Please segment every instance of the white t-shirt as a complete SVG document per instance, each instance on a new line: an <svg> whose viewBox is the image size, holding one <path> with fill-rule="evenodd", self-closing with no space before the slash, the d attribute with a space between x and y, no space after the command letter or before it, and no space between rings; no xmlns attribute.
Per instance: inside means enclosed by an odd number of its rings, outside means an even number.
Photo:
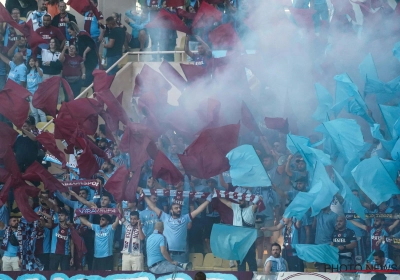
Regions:
<svg viewBox="0 0 400 280"><path fill-rule="evenodd" d="M243 226L242 220L242 216L243 218L246 223L254 225L255 223L256 214L253 211L251 206L244 208L240 208L239 204L233 203L231 205L233 212L233 225L236 226Z"/></svg>
<svg viewBox="0 0 400 280"><path fill-rule="evenodd" d="M59 52L54 52L54 53L49 50L45 49L43 49L41 53L42 57L42 61L45 62L57 61L58 60L61 53Z"/></svg>

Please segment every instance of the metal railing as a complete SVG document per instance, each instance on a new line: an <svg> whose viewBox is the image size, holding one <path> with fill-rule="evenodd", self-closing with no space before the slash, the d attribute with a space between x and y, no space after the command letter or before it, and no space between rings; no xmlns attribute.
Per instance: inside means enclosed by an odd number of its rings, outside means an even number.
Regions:
<svg viewBox="0 0 400 280"><path fill-rule="evenodd" d="M128 56L133 55L137 55L138 57L138 61L136 62L141 62L140 60L140 56L143 55L155 55L159 58L160 55L165 54L179 54L181 59L180 61L184 61L184 57L185 53L184 51L147 51L143 52L128 52L126 53L108 69L107 68L106 73L108 73L113 69L118 66L120 62L124 61ZM90 97L94 92L90 95L89 96L89 92L93 87L93 83L91 83L88 87L79 94L74 100L85 97L86 98ZM53 118L44 125L44 126L40 129L44 131L50 124L54 122L54 118ZM150 62L159 62L159 59L155 60Z"/></svg>

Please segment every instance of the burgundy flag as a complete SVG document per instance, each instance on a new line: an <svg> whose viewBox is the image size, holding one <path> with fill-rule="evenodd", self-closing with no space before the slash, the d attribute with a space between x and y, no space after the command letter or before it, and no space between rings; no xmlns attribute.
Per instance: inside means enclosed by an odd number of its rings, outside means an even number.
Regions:
<svg viewBox="0 0 400 280"><path fill-rule="evenodd" d="M85 12L92 11L95 15L97 19L100 19L101 17L99 12L96 6L89 0L69 0L67 4L68 5L80 14L84 14Z"/></svg>
<svg viewBox="0 0 400 280"><path fill-rule="evenodd" d="M0 93L0 114L4 115L8 119L17 127L21 128L28 116L29 110L29 103L26 99L30 94L25 88L10 79L8 79L6 84L4 88Z"/></svg>
<svg viewBox="0 0 400 280"><path fill-rule="evenodd" d="M59 91L61 82L62 82L66 91L69 101L74 100L74 97L71 89L68 83L62 78L58 76L54 76L46 80L39 84L39 86L32 99L32 103L35 108L40 109L54 118L56 118Z"/></svg>
<svg viewBox="0 0 400 280"><path fill-rule="evenodd" d="M86 140L89 147L93 154L97 155L98 156L107 160L108 158L108 156L106 152L105 152L92 141L89 137L85 137Z"/></svg>
<svg viewBox="0 0 400 280"><path fill-rule="evenodd" d="M21 173L16 160L15 155L13 151L11 146L9 146L7 150L3 159L4 161L4 166L7 171L11 174L13 178L19 178L21 177Z"/></svg>
<svg viewBox="0 0 400 280"><path fill-rule="evenodd" d="M11 174L8 171L0 167L0 183L4 183L6 182L8 177Z"/></svg>
<svg viewBox="0 0 400 280"><path fill-rule="evenodd" d="M40 189L29 185L19 178L14 184L13 182L13 190L16 203L20 211L25 219L30 223L35 221L39 219L39 217L30 206L27 202L28 202L29 197L37 197L40 192Z"/></svg>
<svg viewBox="0 0 400 280"><path fill-rule="evenodd" d="M133 171L133 174L128 183L125 190L125 195L124 200L128 201L129 202L135 202L136 200L136 196L138 184L140 177L141 171L141 167L137 168L139 169Z"/></svg>
<svg viewBox="0 0 400 280"><path fill-rule="evenodd" d="M160 178L162 179L169 184L175 185L184 180L184 178L182 174L175 166L167 157L165 154L160 151L158 151L153 167L152 172L152 176L157 179Z"/></svg>
<svg viewBox="0 0 400 280"><path fill-rule="evenodd" d="M85 254L87 253L87 249L85 243L83 239L79 234L77 230L75 229L74 225L70 225L70 227L71 237L74 244L74 247L77 253L79 258L82 259Z"/></svg>
<svg viewBox="0 0 400 280"><path fill-rule="evenodd" d="M140 169L143 164L149 157L146 151L146 149L150 142L149 134L148 130L144 125L135 123L129 123L126 127L125 131L122 137L119 147L121 151L129 153L130 159L130 170L132 171Z"/></svg>
<svg viewBox="0 0 400 280"><path fill-rule="evenodd" d="M211 5L204 1L203 1L200 6L192 23L192 28L203 28L208 27L214 25L215 22L220 22L222 19L222 13Z"/></svg>
<svg viewBox="0 0 400 280"><path fill-rule="evenodd" d="M90 178L96 173L99 171L99 167L95 158L93 155L91 150L87 143L87 140L83 138L80 138L76 139L79 144L79 146L83 149L83 153L78 157L77 161L80 174L80 178Z"/></svg>
<svg viewBox="0 0 400 280"><path fill-rule="evenodd" d="M175 87L181 91L183 91L186 87L187 86L186 81L179 73L170 63L165 60L161 63L161 64L159 68L160 71L168 81L172 83Z"/></svg>
<svg viewBox="0 0 400 280"><path fill-rule="evenodd" d="M24 180L35 181L42 181L44 185L45 188L52 192L58 191L63 192L67 192L69 191L67 187L63 186L60 181L59 181L46 169L38 162L36 161L28 167L23 176L22 176Z"/></svg>
<svg viewBox="0 0 400 280"><path fill-rule="evenodd" d="M243 48L239 37L236 32L231 23L226 23L228 24L223 24L219 26L213 30L208 34L208 37L211 43L212 43L213 49L222 49Z"/></svg>
<svg viewBox="0 0 400 280"><path fill-rule="evenodd" d="M276 130L284 134L288 134L289 132L289 130L288 119L278 118L273 118L265 117L264 122L265 120L266 127L270 129Z"/></svg>
<svg viewBox="0 0 400 280"><path fill-rule="evenodd" d="M129 176L129 172L126 168L125 166L120 166L115 172L109 179L104 186L104 189L108 191L114 198L117 203L121 202L126 199L124 197L125 195L124 190L125 190L128 183Z"/></svg>
<svg viewBox="0 0 400 280"><path fill-rule="evenodd" d="M164 9L161 9L157 15L151 22L146 25L146 28L159 28L175 30L180 31L187 34L191 34L191 31L176 14L169 13L169 12Z"/></svg>
<svg viewBox="0 0 400 280"><path fill-rule="evenodd" d="M251 112L248 107L244 101L242 101L241 114L241 119L243 123L249 130L254 131L254 133L258 136L262 136L262 134Z"/></svg>
<svg viewBox="0 0 400 280"><path fill-rule="evenodd" d="M37 136L36 137L37 141L42 144L44 148L60 161L62 164L62 168L65 168L66 164L66 158L64 153L58 149L55 138L53 134L48 132L43 132Z"/></svg>
<svg viewBox="0 0 400 280"><path fill-rule="evenodd" d="M3 158L5 155L9 146L13 146L15 142L18 135L18 132L3 122L0 122L0 158Z"/></svg>
<svg viewBox="0 0 400 280"><path fill-rule="evenodd" d="M11 186L13 179L10 175L9 177L9 173L7 171L7 177L4 178L4 181L1 181L5 184L4 185L0 192L0 207L4 205L8 200L10 189L11 191Z"/></svg>
<svg viewBox="0 0 400 280"><path fill-rule="evenodd" d="M20 30L24 35L27 38L28 44L31 47L33 55L37 55L37 49L39 45L48 45L47 41L42 38L42 36L37 33L33 30L33 25L32 20L29 20L29 21L21 25L23 29L24 30Z"/></svg>
<svg viewBox="0 0 400 280"><path fill-rule="evenodd" d="M176 7L185 6L185 0L166 0L166 6L169 7Z"/></svg>
<svg viewBox="0 0 400 280"><path fill-rule="evenodd" d="M180 65L188 82L194 82L199 80L203 80L208 74L207 69L204 67L196 65L183 64L181 63Z"/></svg>
<svg viewBox="0 0 400 280"><path fill-rule="evenodd" d="M185 18L191 20L195 19L196 13L191 13L186 11L186 10L179 8L178 9L177 7L176 12L179 17Z"/></svg>
<svg viewBox="0 0 400 280"><path fill-rule="evenodd" d="M125 109L123 108L121 104L109 89L105 90L96 92L96 98L100 101L107 105L107 111L114 121L115 122L121 121L125 125L129 122L129 118L126 113Z"/></svg>
<svg viewBox="0 0 400 280"><path fill-rule="evenodd" d="M78 125L79 124L75 121L67 118L68 119L60 119L59 117L53 120L53 121L55 125L54 133L54 137L55 139L66 140L68 144L74 143L75 141L72 137Z"/></svg>
<svg viewBox="0 0 400 280"><path fill-rule="evenodd" d="M178 155L181 162L185 170L186 174L192 175L198 178L205 179L218 175L225 171L229 170L229 162L226 156L228 152L237 146L240 124L230 125L204 130L194 142L186 149L182 155Z"/></svg>
<svg viewBox="0 0 400 280"><path fill-rule="evenodd" d="M103 70L95 69L92 74L93 74L94 78L93 82L94 92L99 92L109 90L113 81L115 77L115 75L109 75Z"/></svg>
<svg viewBox="0 0 400 280"><path fill-rule="evenodd" d="M57 118L69 120L78 122L84 130L88 135L92 135L96 133L98 126L98 114L102 111L104 106L100 102L95 99L91 98L80 98L72 101L63 103L58 114Z"/></svg>
<svg viewBox="0 0 400 280"><path fill-rule="evenodd" d="M158 96L164 96L165 103L167 99L167 93L172 87L164 77L160 73L156 71L146 64L142 67L141 73L136 76L135 81L135 86L133 91L133 95L137 96L148 92L159 93Z"/></svg>

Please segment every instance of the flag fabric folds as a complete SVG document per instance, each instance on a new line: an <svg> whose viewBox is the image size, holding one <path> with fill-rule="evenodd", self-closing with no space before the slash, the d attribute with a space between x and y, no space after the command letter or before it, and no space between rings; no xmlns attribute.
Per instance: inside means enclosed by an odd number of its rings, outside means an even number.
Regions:
<svg viewBox="0 0 400 280"><path fill-rule="evenodd" d="M299 220L303 218L305 213L310 209L313 202L317 195L317 193L303 192L299 192L285 210L284 214L282 215L286 218L289 218L294 217Z"/></svg>
<svg viewBox="0 0 400 280"><path fill-rule="evenodd" d="M229 160L230 170L230 174L233 186L254 187L258 187L262 186L264 187L272 185L271 181L262 164L253 146L249 145L242 145L230 151L226 156Z"/></svg>
<svg viewBox="0 0 400 280"><path fill-rule="evenodd" d="M184 180L184 178L181 172L175 166L167 157L163 152L159 151L158 150L156 157L154 161L152 172L152 176L157 179L161 178L164 181L169 184L174 185L175 185Z"/></svg>
<svg viewBox="0 0 400 280"><path fill-rule="evenodd" d="M185 4L185 0L166 0L166 6L169 7L177 7L184 6Z"/></svg>
<svg viewBox="0 0 400 280"><path fill-rule="evenodd" d="M0 158L3 158L7 151L9 147L14 145L15 142L18 135L18 132L3 122L0 122Z"/></svg>
<svg viewBox="0 0 400 280"><path fill-rule="evenodd" d="M69 191L67 187L61 184L61 182L56 179L49 171L42 166L39 162L36 161L30 165L26 170L22 178L26 180L33 181L42 181L44 185L45 188L47 189L51 192L56 192L57 190L61 192L67 192Z"/></svg>
<svg viewBox="0 0 400 280"><path fill-rule="evenodd" d="M179 73L170 63L165 60L164 59L159 68L160 71L168 81L172 83L175 87L181 91L184 91L185 87L187 86L186 81Z"/></svg>
<svg viewBox="0 0 400 280"><path fill-rule="evenodd" d="M112 84L115 77L115 75L109 75L103 70L95 69L92 74L93 74L94 79L93 82L94 92L98 92L110 90L110 88Z"/></svg>
<svg viewBox="0 0 400 280"><path fill-rule="evenodd" d="M362 160L352 171L352 174L355 181L364 193L377 205L379 205L383 202L387 201L395 194L400 194L400 190L395 183L395 179L397 176L397 171L399 167L397 162L386 160L376 157L370 157L372 158Z"/></svg>
<svg viewBox="0 0 400 280"><path fill-rule="evenodd" d="M257 237L257 230L253 228L241 227L234 226L222 224L213 224L210 240L210 245L214 256L227 260L238 260L243 261L248 251L255 241Z"/></svg>
<svg viewBox="0 0 400 280"><path fill-rule="evenodd" d="M80 178L85 178L89 179L90 178L96 173L99 171L99 166L88 144L86 139L82 138L77 138L76 140L83 152L78 158L77 156L77 161L78 165Z"/></svg>
<svg viewBox="0 0 400 280"><path fill-rule="evenodd" d="M225 156L229 151L237 146L240 124L228 125L216 128L208 129L204 130L193 143L186 148L183 154L178 156L185 170L186 174L194 176L201 179L207 179L217 175L229 169L229 164L228 160Z"/></svg>
<svg viewBox="0 0 400 280"><path fill-rule="evenodd" d="M320 121L322 122L326 120L326 117L333 104L333 99L331 95L327 89L320 84L316 82L315 86L318 103L318 106L312 117L316 120Z"/></svg>
<svg viewBox="0 0 400 280"><path fill-rule="evenodd" d="M158 28L174 30L180 31L187 34L191 34L191 31L176 14L173 14L169 12L164 9L161 9L154 19L149 23L146 26L146 28Z"/></svg>
<svg viewBox="0 0 400 280"><path fill-rule="evenodd" d="M296 251L298 257L304 261L309 262L317 262L325 264L328 264L332 266L339 266L339 250L335 247L331 246L328 244L317 245L301 244L297 244L293 246Z"/></svg>
<svg viewBox="0 0 400 280"><path fill-rule="evenodd" d="M264 121L267 128L271 129L276 130L284 134L288 134L289 132L289 126L288 119L278 118L273 118L265 117Z"/></svg>
<svg viewBox="0 0 400 280"><path fill-rule="evenodd" d="M26 99L30 94L25 88L10 79L8 79L4 88L0 93L0 114L4 115L8 119L17 127L21 128L28 116L29 110L29 103Z"/></svg>
<svg viewBox="0 0 400 280"><path fill-rule="evenodd" d="M383 117L389 132L393 139L399 136L400 136L400 107L398 106L391 106L379 105Z"/></svg>
<svg viewBox="0 0 400 280"><path fill-rule="evenodd" d="M361 77L366 81L368 77L368 79L379 80L377 71L371 54L369 53L364 59L359 66L359 69Z"/></svg>
<svg viewBox="0 0 400 280"><path fill-rule="evenodd" d="M208 37L211 43L212 43L213 49L231 49L235 47L241 46L241 42L239 37L231 23L226 23L228 24L223 24L217 27L211 31L208 35Z"/></svg>
<svg viewBox="0 0 400 280"><path fill-rule="evenodd" d="M203 1L200 6L192 23L192 29L201 28L206 28L211 26L215 24L213 23L220 22L222 19L222 13L211 5L204 1Z"/></svg>
<svg viewBox="0 0 400 280"><path fill-rule="evenodd" d="M124 199L126 186L128 182L129 176L129 172L125 166L120 166L108 180L104 186L104 189L108 191L114 198L117 203L119 203L126 199Z"/></svg>
<svg viewBox="0 0 400 280"><path fill-rule="evenodd" d="M89 0L69 0L67 4L68 5L73 9L79 13L79 14L83 14L88 11L92 11L98 20L101 17L99 12L96 6Z"/></svg>
<svg viewBox="0 0 400 280"><path fill-rule="evenodd" d="M254 131L254 133L258 136L262 136L262 134L253 115L247 105L244 101L242 101L241 112L241 120L243 123L249 130Z"/></svg>

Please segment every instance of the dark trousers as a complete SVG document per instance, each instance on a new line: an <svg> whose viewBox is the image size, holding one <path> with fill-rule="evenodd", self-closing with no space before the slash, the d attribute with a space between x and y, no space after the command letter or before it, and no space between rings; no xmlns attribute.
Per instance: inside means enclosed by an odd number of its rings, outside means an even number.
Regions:
<svg viewBox="0 0 400 280"><path fill-rule="evenodd" d="M256 243L253 243L248 252L243 260L243 262L237 261L238 267L238 271L246 271L246 263L247 263L249 267L249 271L257 271L256 252Z"/></svg>
<svg viewBox="0 0 400 280"><path fill-rule="evenodd" d="M70 261L71 257L69 255L51 254L50 255L50 259L49 270L54 271L58 270L59 265L60 266L62 271L67 270L65 271L70 270Z"/></svg>
<svg viewBox="0 0 400 280"><path fill-rule="evenodd" d="M39 254L37 257L44 266L44 270L46 271L50 269L49 268L50 254L49 253L45 253L43 254Z"/></svg>
<svg viewBox="0 0 400 280"><path fill-rule="evenodd" d="M68 83L70 86L72 91L75 98L80 94L82 85L82 80L80 79L74 82L68 82Z"/></svg>
<svg viewBox="0 0 400 280"><path fill-rule="evenodd" d="M94 231L89 230L88 233L87 231L83 237L87 250L87 254L85 255L86 259L86 262L88 266L88 270L92 270L93 268L94 250L94 239L95 235Z"/></svg>
<svg viewBox="0 0 400 280"><path fill-rule="evenodd" d="M304 272L304 262L296 256L290 256L285 258L288 264L289 271L300 272Z"/></svg>
<svg viewBox="0 0 400 280"><path fill-rule="evenodd" d="M98 258L94 257L93 268L93 270L113 270L113 257L112 255L104 258Z"/></svg>

